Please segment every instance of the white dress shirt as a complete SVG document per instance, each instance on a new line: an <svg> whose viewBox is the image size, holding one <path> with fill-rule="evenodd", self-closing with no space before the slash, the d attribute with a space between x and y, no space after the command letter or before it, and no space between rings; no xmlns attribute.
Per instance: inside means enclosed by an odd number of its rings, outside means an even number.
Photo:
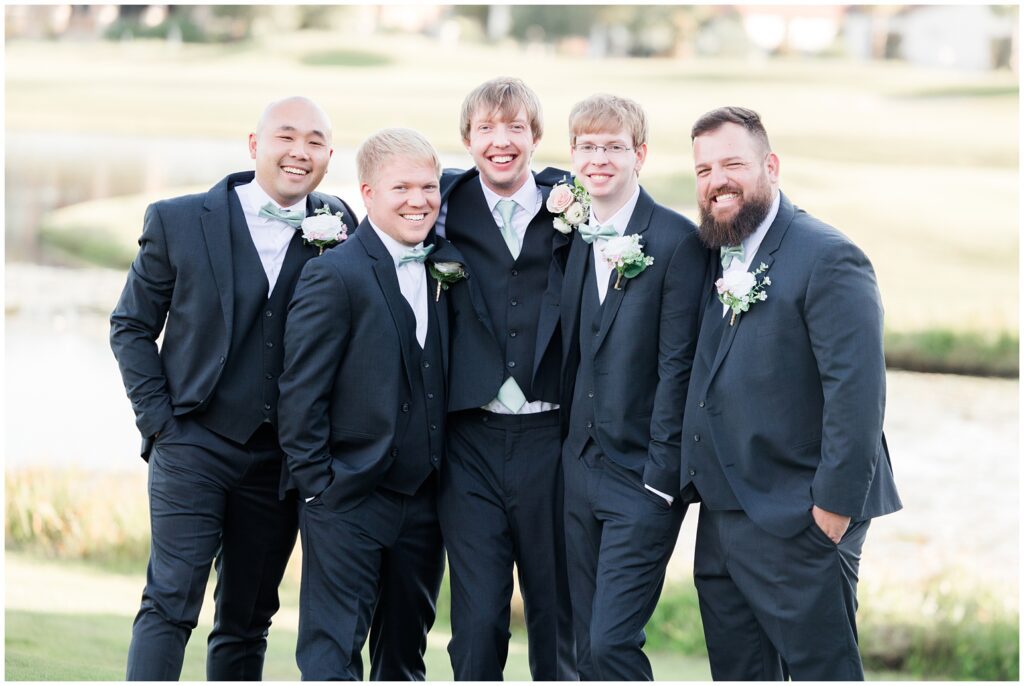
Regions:
<svg viewBox="0 0 1024 686"><path fill-rule="evenodd" d="M610 277L613 269L603 257L602 250L608 239L604 238L597 238L593 244L593 260L599 298L599 302L603 304L606 296ZM639 186L637 186L632 195L626 202L607 222L599 220L596 215L595 208L591 207L591 223L604 226L610 224L619 236L623 235L634 211L639 197Z"/></svg>
<svg viewBox="0 0 1024 686"><path fill-rule="evenodd" d="M768 214L755 231L741 242L744 250L744 261L740 261L734 257L729 266L723 270L723 276L739 271L749 271L751 266L755 262L756 254L767 232L777 215L780 204L780 195L777 189ZM723 303L723 318L730 308Z"/></svg>
<svg viewBox="0 0 1024 686"><path fill-rule="evenodd" d="M416 339L422 348L425 344L428 326L428 313L427 288L424 263L413 261L409 261L401 265L399 263L402 257L411 249L424 247L422 242L412 247L404 245L386 234L370 221L370 225L382 242L393 259L401 292L413 311L416 323Z"/></svg>
<svg viewBox="0 0 1024 686"><path fill-rule="evenodd" d="M297 229L292 228L289 224L277 219L259 216L260 208L269 202L280 209L298 211L305 216L306 199L305 195L297 204L282 208L267 194L256 181L247 184L235 185L234 189L239 199L252 240L255 246L268 281L268 298L273 291L290 243Z"/></svg>

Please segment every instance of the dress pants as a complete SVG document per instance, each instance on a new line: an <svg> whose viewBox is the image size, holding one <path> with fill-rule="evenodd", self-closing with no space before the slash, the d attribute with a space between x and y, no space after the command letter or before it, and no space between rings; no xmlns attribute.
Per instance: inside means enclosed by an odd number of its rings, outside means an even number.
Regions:
<svg viewBox="0 0 1024 686"><path fill-rule="evenodd" d="M642 650L645 640L644 628L654 611L663 586L666 571L687 506L678 498L670 505L662 498L644 487L641 474L619 465L604 455L593 441L588 441L580 457L565 451L563 458L565 481L565 530L579 672L581 680L628 681L654 680L650 662Z"/></svg>
<svg viewBox="0 0 1024 686"><path fill-rule="evenodd" d="M860 555L870 521L853 522L837 546L814 523L792 538L782 539L763 531L741 511L713 511L701 505L695 551L694 574L713 679L733 681L784 680L787 673L794 680L864 680L856 628L856 592Z"/></svg>
<svg viewBox="0 0 1024 686"><path fill-rule="evenodd" d="M141 607L133 626L127 666L127 680L177 680L180 676L186 643L197 623L211 567L216 556L215 621L208 641L207 676L210 680L261 680L270 620L279 607L278 587L295 542L297 525L295 497L281 501L278 492L283 457L273 427L266 423L243 445L214 433L188 416L173 419L157 438L149 459L149 490L152 543Z"/></svg>
<svg viewBox="0 0 1024 686"><path fill-rule="evenodd" d="M502 680L508 650L513 563L518 571L528 634L530 670L534 680L576 680L576 673L570 601L565 566L559 420L557 411L520 415L503 415L480 410L471 410L449 415L447 440L448 452L441 482L440 515L450 565L452 638L448 648L456 680Z"/></svg>
<svg viewBox="0 0 1024 686"><path fill-rule="evenodd" d="M303 680L363 680L361 650L369 635L372 681L423 681L427 677L423 657L428 632L436 616L436 601L444 571L444 551L437 515L437 476L434 472L412 497L379 487L355 506L342 512L329 511L318 498L299 506L303 556L298 639L296 657Z"/></svg>

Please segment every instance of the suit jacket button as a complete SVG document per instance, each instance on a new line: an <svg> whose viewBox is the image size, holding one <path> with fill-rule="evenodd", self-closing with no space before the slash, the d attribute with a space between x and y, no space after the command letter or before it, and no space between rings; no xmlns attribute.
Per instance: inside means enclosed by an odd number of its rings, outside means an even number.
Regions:
<svg viewBox="0 0 1024 686"><path fill-rule="evenodd" d="M695 476L696 474L696 470L690 468L688 472L690 476Z"/></svg>
<svg viewBox="0 0 1024 686"><path fill-rule="evenodd" d="M430 363L428 361L424 361L423 363L423 367L425 368L429 368L430 367Z"/></svg>
<svg viewBox="0 0 1024 686"><path fill-rule="evenodd" d="M695 434L694 436L694 440L695 442L699 442L701 439L701 438L700 434Z"/></svg>
<svg viewBox="0 0 1024 686"><path fill-rule="evenodd" d="M437 426L435 424L431 424L430 426L430 430L435 431L437 430Z"/></svg>
<svg viewBox="0 0 1024 686"><path fill-rule="evenodd" d="M506 364L509 368L513 368L516 366L516 362L514 361L510 361Z"/></svg>
<svg viewBox="0 0 1024 686"><path fill-rule="evenodd" d="M513 330L509 332L509 336L513 338L517 336L517 331Z"/></svg>
<svg viewBox="0 0 1024 686"><path fill-rule="evenodd" d="M518 302L517 299L513 299L515 298L511 299L510 304L512 307L517 306Z"/></svg>
<svg viewBox="0 0 1024 686"><path fill-rule="evenodd" d="M439 463L438 462L438 457L435 455L437 454L432 454L430 458L431 462L435 464Z"/></svg>
<svg viewBox="0 0 1024 686"><path fill-rule="evenodd" d="M698 403L698 405L700 408L704 408L705 406L705 402L704 400L700 400Z"/></svg>
<svg viewBox="0 0 1024 686"><path fill-rule="evenodd" d="M432 393L427 393L426 397L427 397L428 400L432 400L434 398L434 394Z"/></svg>
<svg viewBox="0 0 1024 686"><path fill-rule="evenodd" d="M266 340L266 347L269 348L273 348L273 342L268 340L267 342Z"/></svg>
<svg viewBox="0 0 1024 686"><path fill-rule="evenodd" d="M588 429L591 428L593 428L593 423L589 421L588 421L586 425Z"/></svg>
<svg viewBox="0 0 1024 686"><path fill-rule="evenodd" d="M264 405L264 409L267 411L269 411L271 409L271 405L269 403L265 403Z"/></svg>
<svg viewBox="0 0 1024 686"><path fill-rule="evenodd" d="M398 455L398 449L393 447L390 453L392 457L397 457Z"/></svg>
<svg viewBox="0 0 1024 686"><path fill-rule="evenodd" d="M594 391L589 391L587 394L588 398L593 398L595 395Z"/></svg>

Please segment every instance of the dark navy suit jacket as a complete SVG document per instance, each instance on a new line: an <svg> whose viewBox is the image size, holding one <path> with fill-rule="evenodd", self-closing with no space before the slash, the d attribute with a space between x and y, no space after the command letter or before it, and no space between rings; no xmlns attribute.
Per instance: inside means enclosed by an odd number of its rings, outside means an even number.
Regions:
<svg viewBox="0 0 1024 686"><path fill-rule="evenodd" d="M693 222L656 202L642 189L624 235L639 234L644 253L654 258L654 262L633 279L623 279L621 291L614 288L614 269L600 314L600 327L593 344L595 439L602 452L621 466L643 473L645 483L665 493L676 493L679 482L679 456L683 409L698 332L700 304L710 254L699 241ZM585 274L592 270L592 249L574 230L560 298L563 349L562 416L568 422L580 357L580 312ZM554 297L543 317L558 317Z"/></svg>
<svg viewBox="0 0 1024 686"><path fill-rule="evenodd" d="M207 192L158 201L147 207L140 247L119 300L111 316L110 341L143 438L143 456L147 457L153 435L162 429L171 417L205 409L220 377L231 344L234 307L233 290L233 261L230 245L230 200L233 186L254 181L254 171L228 175ZM332 212L342 211L350 232L357 224L349 206L336 197L314 192L307 197L307 216L326 204ZM302 245L306 260L318 254L317 247ZM159 350L155 342L163 330L163 342Z"/></svg>
<svg viewBox="0 0 1024 686"><path fill-rule="evenodd" d="M341 245L306 264L291 302L285 336L285 366L280 382L279 435L291 475L284 488L297 488L303 497L320 496L326 508L340 512L352 508L373 491L395 461L395 444L407 428L409 415L401 409L403 398L409 399L413 385L411 374L419 372L409 363L410 335L404 310L407 306L399 285L392 257L365 218L353 235ZM449 353L448 299L467 285L464 279L442 292L436 311L445 372ZM437 246L428 261L466 263L457 250L441 237L434 237ZM430 306L435 306L436 283L428 272Z"/></svg>
<svg viewBox="0 0 1024 686"><path fill-rule="evenodd" d="M791 537L812 523L811 505L862 520L901 509L882 428L885 399L885 363L883 349L883 311L873 269L865 254L840 232L797 208L782 194L779 211L751 264L751 272L764 262L771 281L765 302L756 302L730 326L727 314L720 340L701 336L686 405L686 421L704 412L711 432L712 447L733 493L747 515L764 530L781 537ZM709 318L721 316L721 304L715 299L707 308L703 330L708 330ZM694 441L682 440L683 457L697 448ZM709 278L705 293L714 287ZM691 478L684 472L683 484Z"/></svg>

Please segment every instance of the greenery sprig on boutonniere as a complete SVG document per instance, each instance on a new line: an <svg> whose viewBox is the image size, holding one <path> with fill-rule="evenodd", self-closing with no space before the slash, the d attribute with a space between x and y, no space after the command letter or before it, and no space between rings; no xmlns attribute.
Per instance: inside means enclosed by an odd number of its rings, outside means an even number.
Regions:
<svg viewBox="0 0 1024 686"><path fill-rule="evenodd" d="M554 186L549 194L546 204L548 211L556 215L553 220L553 227L562 234L569 234L572 230L588 220L590 216L590 196L577 177L571 185L564 181Z"/></svg>
<svg viewBox="0 0 1024 686"><path fill-rule="evenodd" d="M464 265L458 262L434 262L428 262L428 268L432 277L437 281L437 287L435 297L435 302L439 301L440 295L442 290L448 290L452 284L468 277Z"/></svg>
<svg viewBox="0 0 1024 686"><path fill-rule="evenodd" d="M302 221L301 228L304 241L307 245L313 245L319 248L319 253L321 256L324 250L346 240L348 236L347 228L343 220L343 213L339 211L332 214L330 208L325 205L315 210L312 216L307 217Z"/></svg>
<svg viewBox="0 0 1024 686"><path fill-rule="evenodd" d="M608 239L601 249L603 257L609 265L617 271L617 277L614 286L615 290L622 290L621 284L622 278L631 279L638 275L654 262L654 258L644 254L640 242L641 238L637 233Z"/></svg>
<svg viewBox="0 0 1024 686"><path fill-rule="evenodd" d="M769 268L763 261L755 272L739 271L733 271L718 279L715 283L719 300L731 310L730 327L734 324L737 317L743 312L747 312L753 303L767 300L767 294L764 289L772 284L770 277L766 276L758 282L757 277Z"/></svg>

